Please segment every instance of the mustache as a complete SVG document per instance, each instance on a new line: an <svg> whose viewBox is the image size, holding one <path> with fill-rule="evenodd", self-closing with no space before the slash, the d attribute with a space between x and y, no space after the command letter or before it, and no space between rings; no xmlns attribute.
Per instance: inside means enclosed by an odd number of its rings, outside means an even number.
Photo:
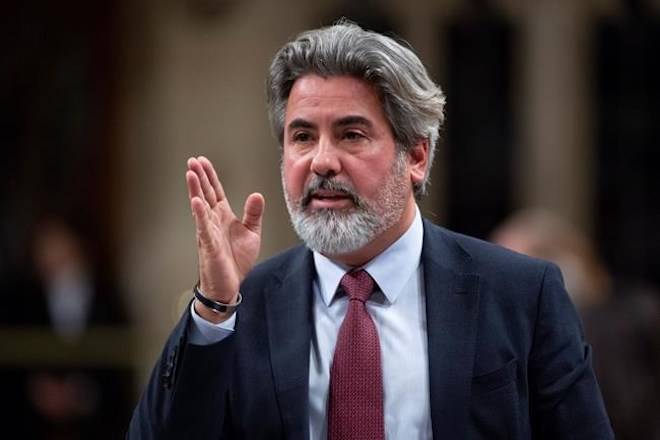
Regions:
<svg viewBox="0 0 660 440"><path fill-rule="evenodd" d="M358 194L354 191L353 187L349 184L335 180L336 179L314 175L311 181L307 184L302 201L302 208L306 209L315 193L320 190L324 190L337 192L351 199L354 204L358 208L362 206L362 201Z"/></svg>

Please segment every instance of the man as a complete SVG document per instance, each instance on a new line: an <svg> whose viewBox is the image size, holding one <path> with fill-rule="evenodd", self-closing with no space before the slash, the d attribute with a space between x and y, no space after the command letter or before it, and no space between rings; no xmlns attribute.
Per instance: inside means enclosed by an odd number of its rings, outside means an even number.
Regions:
<svg viewBox="0 0 660 440"><path fill-rule="evenodd" d="M294 228L304 243L253 268L259 249L264 199L259 193L248 196L241 221L234 216L212 164L205 158L190 158L186 178L197 229L200 275L193 303L171 335L131 422L128 438L371 439L519 439L538 438L605 439L613 437L590 364L590 351L582 339L580 325L555 267L443 229L421 219L414 199L425 191L445 99L412 51L388 38L345 22L333 26L304 33L278 51L271 66L267 89L271 123L282 147L282 179L286 202Z"/></svg>

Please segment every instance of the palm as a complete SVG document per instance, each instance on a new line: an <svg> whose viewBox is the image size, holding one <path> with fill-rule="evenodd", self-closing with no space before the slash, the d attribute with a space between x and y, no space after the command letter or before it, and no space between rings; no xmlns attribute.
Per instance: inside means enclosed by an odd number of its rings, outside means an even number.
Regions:
<svg viewBox="0 0 660 440"><path fill-rule="evenodd" d="M190 159L188 164L189 170L186 175L192 211L195 217L197 229L197 238L201 288L211 298L224 302L229 301L238 291L241 282L254 265L260 249L261 235L261 221L264 205L263 198L258 194L250 195L245 204L243 220L239 220L233 212L225 196L224 192L211 163L206 158Z"/></svg>
<svg viewBox="0 0 660 440"><path fill-rule="evenodd" d="M260 245L260 235L252 231L243 225L233 213L226 202L227 207L216 206L212 211L211 218L212 226L212 246L204 246L203 240L199 237L198 246L200 253L200 269L202 280L202 284L212 289L217 289L224 285L229 292L237 292L241 281L253 266L259 253ZM203 263L207 266L202 268Z"/></svg>

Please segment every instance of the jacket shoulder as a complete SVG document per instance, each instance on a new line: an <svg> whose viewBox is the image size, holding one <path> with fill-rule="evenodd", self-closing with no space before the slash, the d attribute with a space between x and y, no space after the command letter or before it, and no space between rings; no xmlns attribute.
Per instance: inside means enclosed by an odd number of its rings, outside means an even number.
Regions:
<svg viewBox="0 0 660 440"><path fill-rule="evenodd" d="M543 260L518 253L491 242L450 230L441 226L435 224L428 220L424 220L425 233L425 238L445 240L449 246L456 246L469 258L477 262L496 262L504 264L511 264L527 266L542 266L548 264L548 261Z"/></svg>
<svg viewBox="0 0 660 440"><path fill-rule="evenodd" d="M445 255L449 255L449 261L456 267L460 267L460 272L477 274L494 286L506 286L513 287L522 284L538 286L548 270L559 272L555 264L550 262L515 252L493 243L446 229L426 221L425 225L425 246L429 246L433 249L441 249L440 265Z"/></svg>

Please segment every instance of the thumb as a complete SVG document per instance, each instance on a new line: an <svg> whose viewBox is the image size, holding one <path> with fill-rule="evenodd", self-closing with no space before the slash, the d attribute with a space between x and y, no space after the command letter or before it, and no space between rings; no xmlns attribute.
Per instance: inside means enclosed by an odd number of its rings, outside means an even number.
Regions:
<svg viewBox="0 0 660 440"><path fill-rule="evenodd" d="M243 211L243 217L242 222L244 226L253 232L261 235L262 220L265 207L265 198L259 193L251 193L246 200Z"/></svg>

